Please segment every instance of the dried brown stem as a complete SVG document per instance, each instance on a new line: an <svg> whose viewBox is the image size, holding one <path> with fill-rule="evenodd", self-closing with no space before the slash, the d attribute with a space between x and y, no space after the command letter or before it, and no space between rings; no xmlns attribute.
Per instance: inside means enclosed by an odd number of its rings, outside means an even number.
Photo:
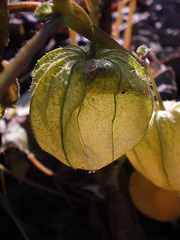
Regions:
<svg viewBox="0 0 180 240"><path fill-rule="evenodd" d="M25 1L27 2L21 2L10 4L8 5L9 11L10 13L25 12L34 12L37 7L41 5L41 2L34 2L36 1L29 2Z"/></svg>
<svg viewBox="0 0 180 240"><path fill-rule="evenodd" d="M132 29L132 18L134 13L136 9L136 0L131 0L129 3L129 10L130 8L128 15L128 19L127 23L128 25L125 31L124 36L124 46L123 44L124 48L125 48L129 50L130 48L131 41Z"/></svg>
<svg viewBox="0 0 180 240"><path fill-rule="evenodd" d="M22 181L22 183L24 183L39 189L47 192L54 195L61 197L61 193L53 189L47 187L43 185L37 183L33 181L26 178L23 178ZM2 170L9 175L17 179L18 181L18 179L10 170L6 168L1 164L0 165L0 170Z"/></svg>
<svg viewBox="0 0 180 240"><path fill-rule="evenodd" d="M63 15L59 15L59 16L45 24L35 35L32 39L28 41L24 47L18 52L14 59L11 60L9 65L0 73L0 100L3 98L4 92L12 83L15 77L19 76L19 75L30 61L35 54L46 41L51 34L59 28L65 27L65 25L78 33L83 36L91 40L92 35L90 30L86 23L81 20L81 19L74 15L69 15L66 19L66 23ZM129 51L120 45L113 39L108 35L98 28L94 26L95 37L97 45L107 48L112 49L118 49L128 53L132 55ZM144 61L139 58L135 59L144 67Z"/></svg>
<svg viewBox="0 0 180 240"><path fill-rule="evenodd" d="M33 154L28 154L27 157L36 167L37 168L42 172L47 175L50 176L54 176L55 174L53 171L46 167L35 158Z"/></svg>

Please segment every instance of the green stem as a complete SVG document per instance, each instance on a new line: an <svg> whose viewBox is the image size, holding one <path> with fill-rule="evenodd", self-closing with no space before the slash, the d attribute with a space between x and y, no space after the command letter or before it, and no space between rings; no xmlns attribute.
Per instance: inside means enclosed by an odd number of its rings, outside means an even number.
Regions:
<svg viewBox="0 0 180 240"><path fill-rule="evenodd" d="M108 35L100 29L98 27L94 26L93 28L94 28L96 43L98 46L110 49L118 49L122 51L126 52L132 56L143 66L144 66L144 60L142 60L142 59L132 55L129 51L119 44L113 39ZM91 40L91 34L89 30L89 28L86 23L83 22L82 19L78 18L75 16L71 15L67 20L66 18L66 27L68 27L70 28L79 34L88 39ZM29 3L29 5L27 5L27 2L22 2L16 6L15 4L10 4L9 7L10 13L17 12L27 11L28 12L33 12L37 9L36 8L42 3L37 1L35 5L34 2Z"/></svg>
<svg viewBox="0 0 180 240"><path fill-rule="evenodd" d="M111 49L118 49L122 51L126 52L132 56L135 57L138 62L143 66L144 66L144 61L141 59L137 57L132 55L129 51L119 44L113 39L108 35L100 29L98 27L94 26L94 30L95 34L96 42L100 47L103 47ZM91 36L89 29L86 23L84 23L81 19L76 17L72 15L71 18L69 15L69 19L67 19L66 23L66 27L68 27L70 28L79 34L90 40ZM28 12L34 12L36 9L41 3L41 2L31 2L20 2L22 3L9 4L9 9L10 13L17 12L27 11Z"/></svg>
<svg viewBox="0 0 180 240"><path fill-rule="evenodd" d="M82 28L84 31L84 26L81 25L84 24L85 24L87 28L87 30L85 31L89 32L89 39L91 43L90 48L90 54L89 58L95 57L96 45L95 38L95 34L93 24L89 16L84 9L75 2L74 1L66 0L62 0L61 5L59 1L60 0L54 0L54 8L56 12L64 15L65 21L65 25L73 30L81 32Z"/></svg>
<svg viewBox="0 0 180 240"><path fill-rule="evenodd" d="M99 47L103 48L112 49L117 49L127 53L133 57L139 62L141 66L144 66L144 60L140 58L137 56L135 56L129 51L122 46L112 38L99 28L95 26L93 26L94 31L95 35L96 43ZM67 27L73 30L82 36L90 40L91 42L91 39L92 35L88 25L75 15L69 15L67 19L66 17L66 27Z"/></svg>
<svg viewBox="0 0 180 240"><path fill-rule="evenodd" d="M75 10L71 12L73 13L67 14L67 19L73 17L73 16L76 17L76 16L80 18L87 26L90 31L89 30L90 34L90 43L91 41L90 50L90 54L89 58L95 58L96 50L96 44L94 28L93 24L89 16L84 9L74 2L71 2L71 9L73 6L73 10Z"/></svg>
<svg viewBox="0 0 180 240"><path fill-rule="evenodd" d="M96 43L101 47L105 47L111 49L118 49L128 53L131 53L126 49L124 48L108 35L96 26L93 26L95 35ZM86 23L85 23L75 16L74 15L69 15L67 20L66 18L66 26L70 28L79 34L86 38L90 40L91 38L91 34L89 30L89 28Z"/></svg>
<svg viewBox="0 0 180 240"><path fill-rule="evenodd" d="M157 87L153 76L150 68L149 60L146 58L145 61L145 65L147 72L148 76L149 75L153 89L154 92L157 100L159 103L160 110L166 110L163 104L162 98L161 97L157 89Z"/></svg>
<svg viewBox="0 0 180 240"><path fill-rule="evenodd" d="M61 27L61 28L65 26L70 28L91 41L92 39L92 34L90 30L89 32L89 27L86 22L84 22L81 18L74 15L69 15L68 19L66 19L66 25L64 22L64 15L59 14L56 18L44 25L34 36L18 53L13 60L11 60L9 66L4 69L0 75L0 101L5 91L12 83L14 78L18 76L22 72L26 65L30 62L32 58L35 54L41 47L52 33L57 29ZM108 35L97 27L93 26L94 31L95 35L96 43L99 47L111 49L118 49L122 51L126 52L132 56L132 55L128 50L124 48L120 45ZM18 5L18 9L13 6L10 12L23 11L25 2L20 2L24 5ZM37 6L36 4L32 4L25 9L33 12ZM144 60L137 57L135 57L138 62L144 67Z"/></svg>
<svg viewBox="0 0 180 240"><path fill-rule="evenodd" d="M93 34L92 39L90 46L90 54L89 59L94 58L95 58L96 52L96 43L94 30L92 30Z"/></svg>

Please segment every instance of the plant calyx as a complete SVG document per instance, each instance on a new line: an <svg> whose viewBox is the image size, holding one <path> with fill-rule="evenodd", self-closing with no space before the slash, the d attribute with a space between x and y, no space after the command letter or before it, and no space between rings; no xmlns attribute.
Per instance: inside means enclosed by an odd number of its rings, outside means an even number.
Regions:
<svg viewBox="0 0 180 240"><path fill-rule="evenodd" d="M158 186L165 189L180 192L180 177L179 173L180 167L180 150L179 146L180 142L180 102L172 101L164 101L163 103L165 110L158 109L154 111L146 134L142 141L132 150L127 153L127 157L137 171L138 171L153 183Z"/></svg>
<svg viewBox="0 0 180 240"><path fill-rule="evenodd" d="M128 54L118 50L98 49L95 58L89 59L89 45L81 47L70 45L64 48L60 48L52 51L39 60L34 70L34 76L32 88L32 97L30 111L30 117L31 125L37 141L42 148L65 164L74 168L93 170L99 169L109 164L120 157L139 143L144 136L153 110L153 100L152 93L143 71L139 64Z"/></svg>

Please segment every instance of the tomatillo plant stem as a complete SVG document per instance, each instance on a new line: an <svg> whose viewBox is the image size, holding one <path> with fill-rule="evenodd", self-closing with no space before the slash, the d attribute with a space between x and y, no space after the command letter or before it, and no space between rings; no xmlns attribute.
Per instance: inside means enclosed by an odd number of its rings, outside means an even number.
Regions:
<svg viewBox="0 0 180 240"><path fill-rule="evenodd" d="M45 42L48 38L56 29L64 27L68 27L91 41L92 39L92 34L90 30L89 32L89 27L86 22L82 20L82 15L81 17L73 15L69 15L67 19L65 24L64 19L64 15L60 14L46 24L36 33L32 39L28 41L26 45L22 48L4 71L0 75L0 100L3 96L4 91L12 84L13 79L19 75L30 61L35 54ZM113 39L108 35L100 29L95 26L93 27L95 35L96 43L98 46L110 49L118 49L122 51L126 52L132 56L133 56L129 51L120 45ZM38 1L35 5L32 1L28 6L27 2L21 2L16 5L10 4L9 7L10 13L15 12L21 12L26 11L31 12L35 11L37 7L42 3ZM144 67L144 60L135 56L134 56L139 63Z"/></svg>
<svg viewBox="0 0 180 240"><path fill-rule="evenodd" d="M8 5L9 11L10 13L25 12L34 12L34 11L37 7L41 5L41 2L38 2L32 1L30 2L23 2L13 3Z"/></svg>
<svg viewBox="0 0 180 240"><path fill-rule="evenodd" d="M92 28L88 24L87 19L87 15L85 11L78 5L72 1L67 0L63 0L63 8L61 5L59 0L54 0L54 8L57 13L61 13L66 15L65 18L65 26L73 30L84 37L88 39L92 42L95 41L92 39L93 35L91 30ZM131 52L119 44L113 39L99 28L93 25L93 29L95 34L96 43L99 47L111 49L118 49L127 53L132 56L143 66L144 66L144 60L138 57L139 56L134 56Z"/></svg>
<svg viewBox="0 0 180 240"><path fill-rule="evenodd" d="M100 29L98 27L94 26L95 37L96 39L96 44L100 46L101 47L105 47L111 49L119 49L130 54L131 56L135 57L138 62L143 66L144 66L144 61L136 56L134 56L126 49L119 44L113 39L108 35ZM66 26L70 28L79 34L86 38L90 40L91 35L88 28L87 24L82 21L83 20L72 15L67 19L66 20ZM33 12L35 11L37 7L41 5L41 2L36 2L32 1L34 2L23 2L11 4L8 5L10 13L21 12Z"/></svg>
<svg viewBox="0 0 180 240"><path fill-rule="evenodd" d="M154 92L157 100L159 102L159 106L161 110L165 110L165 107L164 107L162 99L157 89L157 87L153 76L150 68L150 64L148 59L146 57L145 60L145 67L148 75L149 75L153 89Z"/></svg>
<svg viewBox="0 0 180 240"><path fill-rule="evenodd" d="M55 172L54 172L45 166L35 158L35 157L32 153L28 153L27 156L28 160L32 162L31 163L35 165L37 169L38 169L45 174L49 176L54 176L56 175Z"/></svg>
<svg viewBox="0 0 180 240"><path fill-rule="evenodd" d="M64 15L65 21L65 25L67 22L67 28L70 25L72 17L74 17L74 23L77 27L78 29L79 25L81 29L81 25L77 24L77 20L79 19L84 23L85 23L88 29L88 32L90 32L90 43L91 41L90 50L90 58L95 57L96 44L95 41L95 36L93 24L89 16L84 9L75 2L73 1L66 0L62 0L61 2L58 0L54 0L54 9L59 13Z"/></svg>
<svg viewBox="0 0 180 240"><path fill-rule="evenodd" d="M100 29L98 27L94 26L94 31L97 45L98 45L101 47L105 47L111 49L119 49L132 55L130 52L119 44L113 39L108 35ZM70 17L69 15L69 19L66 19L66 26L70 28L79 34L86 38L90 40L91 35L88 28L87 24L83 22L80 18L74 17L76 16L71 15ZM10 4L7 6L9 7L9 11L10 13L23 12L33 12L35 11L37 7L41 5L41 2L22 2L18 3ZM143 64L143 60L139 58L139 60L135 55L135 58L139 61L142 66Z"/></svg>
<svg viewBox="0 0 180 240"><path fill-rule="evenodd" d="M60 192L53 189L45 186L46 185L42 185L36 182L31 180L24 177L21 181L21 183L23 183L31 186L41 190L45 191L54 195L62 197L60 196L62 196ZM13 174L13 172L8 169L1 164L0 165L0 170L2 170L9 175L18 180L19 180L18 177Z"/></svg>

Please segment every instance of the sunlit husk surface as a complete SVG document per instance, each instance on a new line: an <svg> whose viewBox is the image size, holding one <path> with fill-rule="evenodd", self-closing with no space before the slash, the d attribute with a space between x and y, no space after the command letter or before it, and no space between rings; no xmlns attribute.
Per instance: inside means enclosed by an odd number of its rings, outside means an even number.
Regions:
<svg viewBox="0 0 180 240"><path fill-rule="evenodd" d="M164 104L166 110L158 110L153 113L147 133L144 138L134 149L127 153L128 158L134 167L148 179L158 186L168 190L174 190L180 192L180 102L170 101L165 101Z"/></svg>
<svg viewBox="0 0 180 240"><path fill-rule="evenodd" d="M35 68L32 89L32 98L30 112L30 118L31 124L35 137L41 148L57 158L63 163L76 169L97 170L109 164L124 154L138 144L145 134L153 109L152 93L143 71L139 64L129 54L116 50L110 50L102 49L97 51L95 58L89 60L89 46L82 48L76 46L70 45L66 47L57 49L49 53L39 60Z"/></svg>

